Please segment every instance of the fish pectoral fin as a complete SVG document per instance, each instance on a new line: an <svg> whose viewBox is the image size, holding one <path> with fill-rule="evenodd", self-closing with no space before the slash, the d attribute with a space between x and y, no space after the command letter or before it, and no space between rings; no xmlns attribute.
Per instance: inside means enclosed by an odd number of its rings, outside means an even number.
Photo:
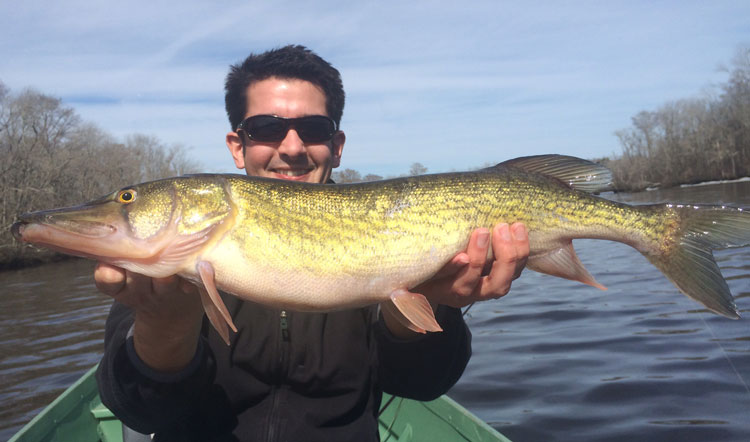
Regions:
<svg viewBox="0 0 750 442"><path fill-rule="evenodd" d="M440 332L442 329L435 318L433 310L430 304L423 295L409 292L404 289L396 289L390 295L391 301L398 311L398 314L394 315L396 319L403 323L411 330L421 333L428 331L435 332ZM387 302L380 305L389 305ZM408 322L408 325L403 322L402 321Z"/></svg>
<svg viewBox="0 0 750 442"><path fill-rule="evenodd" d="M204 243L210 239L210 235L214 226L195 233L184 235L175 235L171 241L159 253L159 261L166 264L175 265L183 262L188 257L196 253Z"/></svg>
<svg viewBox="0 0 750 442"><path fill-rule="evenodd" d="M234 332L238 331L215 285L215 272L210 262L206 261L199 261L196 267L204 287L200 287L201 298L204 309L211 323L227 344L230 345L227 324Z"/></svg>
<svg viewBox="0 0 750 442"><path fill-rule="evenodd" d="M596 281L592 275L588 272L580 261L574 250L572 242L570 240L559 248L540 255L529 256L527 263L528 268L535 271L551 275L580 282L604 290L608 289Z"/></svg>
<svg viewBox="0 0 750 442"><path fill-rule="evenodd" d="M426 330L415 325L404 316L392 301L385 301L380 304L381 310L388 313L392 317L397 320L400 324L408 329L417 333L426 333Z"/></svg>
<svg viewBox="0 0 750 442"><path fill-rule="evenodd" d="M228 326L218 309L214 305L208 293L204 287L199 287L199 291L201 296L201 301L205 312L209 320L214 328L218 333L226 344L230 346Z"/></svg>

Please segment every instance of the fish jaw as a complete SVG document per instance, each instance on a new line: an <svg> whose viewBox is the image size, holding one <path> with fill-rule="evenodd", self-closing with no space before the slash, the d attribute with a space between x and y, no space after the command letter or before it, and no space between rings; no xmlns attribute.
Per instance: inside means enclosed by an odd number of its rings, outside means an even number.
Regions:
<svg viewBox="0 0 750 442"><path fill-rule="evenodd" d="M12 235L18 240L71 255L106 261L113 259L147 259L155 255L169 239L169 232L164 232L156 238L141 239L133 237L125 220L109 203L96 203L69 208L23 214L11 228Z"/></svg>

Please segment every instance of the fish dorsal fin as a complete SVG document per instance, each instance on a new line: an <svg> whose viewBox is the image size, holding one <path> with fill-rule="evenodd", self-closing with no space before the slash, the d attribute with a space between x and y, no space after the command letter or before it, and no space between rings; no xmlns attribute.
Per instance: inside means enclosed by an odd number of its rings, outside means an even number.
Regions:
<svg viewBox="0 0 750 442"><path fill-rule="evenodd" d="M526 171L538 173L556 178L574 189L592 193L610 190L612 186L612 173L608 168L593 162L576 157L552 154L522 157L506 161L495 166L515 167Z"/></svg>

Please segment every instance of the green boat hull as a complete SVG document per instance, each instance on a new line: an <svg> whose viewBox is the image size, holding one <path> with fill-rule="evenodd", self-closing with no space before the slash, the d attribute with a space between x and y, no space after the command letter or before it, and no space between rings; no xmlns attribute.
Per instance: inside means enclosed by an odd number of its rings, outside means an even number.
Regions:
<svg viewBox="0 0 750 442"><path fill-rule="evenodd" d="M100 400L94 374L96 366L85 374L11 438L9 442L123 442L122 424ZM396 397L391 402L379 418L380 439L384 442L483 441L511 442L507 438L479 419L457 403L445 395L433 401L423 402ZM384 404L390 400L391 396L385 395L383 399Z"/></svg>

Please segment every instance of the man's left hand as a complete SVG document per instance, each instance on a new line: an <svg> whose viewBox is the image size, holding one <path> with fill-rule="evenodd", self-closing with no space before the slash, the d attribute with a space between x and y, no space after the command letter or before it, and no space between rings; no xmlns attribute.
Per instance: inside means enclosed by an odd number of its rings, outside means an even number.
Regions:
<svg viewBox="0 0 750 442"><path fill-rule="evenodd" d="M475 302L498 298L508 294L513 281L519 277L526 264L529 254L529 243L527 230L522 223L507 224L503 223L495 226L491 236L488 229L482 228L475 230L472 234L466 251L457 255L432 278L410 290L424 295L434 304L443 304L460 308ZM488 259L488 249L490 245L490 237L494 259Z"/></svg>
<svg viewBox="0 0 750 442"><path fill-rule="evenodd" d="M434 309L438 303L460 308L478 301L500 298L509 292L512 282L519 277L526 264L529 254L529 243L527 230L522 223L507 224L503 223L495 226L491 235L487 228L478 228L472 233L466 251L458 254L433 277L409 291L422 294L430 301ZM381 310L387 327L394 335L406 339L417 335L402 324L385 309ZM488 259L490 239L494 258Z"/></svg>

